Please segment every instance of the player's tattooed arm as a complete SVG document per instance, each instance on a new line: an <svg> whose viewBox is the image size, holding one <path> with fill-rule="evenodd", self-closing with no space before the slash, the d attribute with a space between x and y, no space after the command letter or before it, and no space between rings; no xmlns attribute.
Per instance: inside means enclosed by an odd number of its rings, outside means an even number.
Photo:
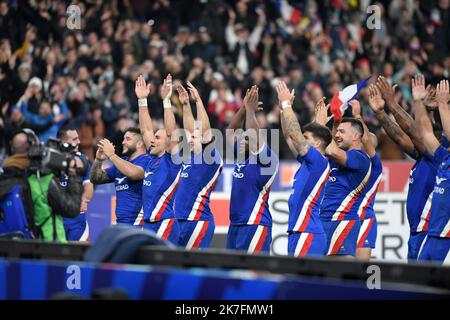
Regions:
<svg viewBox="0 0 450 320"><path fill-rule="evenodd" d="M388 82L384 77L380 76L377 80L376 86L389 109L402 131L408 135L417 150L422 154L425 150L421 135L419 133L418 125L405 109L398 104L395 99L395 86L391 86Z"/></svg>
<svg viewBox="0 0 450 320"><path fill-rule="evenodd" d="M113 181L101 167L102 163L96 159L93 163L90 174L90 181L94 184L104 184L113 182Z"/></svg>
<svg viewBox="0 0 450 320"><path fill-rule="evenodd" d="M292 103L295 97L294 90L290 92L286 85L283 81L280 81L276 88L277 93L279 101L282 107L281 118L282 130L285 137L292 152L296 155L304 156L308 152L309 148L309 144L304 137L297 119L297 117L292 108Z"/></svg>
<svg viewBox="0 0 450 320"><path fill-rule="evenodd" d="M301 131L301 129L296 116L292 108L286 108L282 112L281 117L282 127L283 133L292 152L296 155L304 156L308 152L310 145L305 139Z"/></svg>
<svg viewBox="0 0 450 320"><path fill-rule="evenodd" d="M385 113L384 108L385 102L377 86L373 85L369 85L369 105L371 109L375 112L376 117L378 121L385 131L388 136L405 152L412 157L414 154L415 147L409 136Z"/></svg>
<svg viewBox="0 0 450 320"><path fill-rule="evenodd" d="M94 184L102 184L114 182L107 174L102 168L102 163L106 158L106 156L101 148L100 147L97 151L96 156L91 168L90 175L90 181Z"/></svg>

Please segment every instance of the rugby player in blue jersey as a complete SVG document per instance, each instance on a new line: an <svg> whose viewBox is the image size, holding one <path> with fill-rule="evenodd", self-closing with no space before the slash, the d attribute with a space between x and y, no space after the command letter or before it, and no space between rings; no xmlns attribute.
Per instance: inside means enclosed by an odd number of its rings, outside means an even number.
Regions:
<svg viewBox="0 0 450 320"><path fill-rule="evenodd" d="M331 131L321 124L314 122L307 125L301 130L297 117L292 108L292 102L294 98L294 91L290 92L284 82L280 81L276 88L279 102L282 107L281 114L281 126L289 148L301 165L294 177L293 184L293 189L288 201L289 209L288 244L288 253L295 256L326 255L327 239L321 222L319 218L320 204L323 197L323 190L330 174L330 168L328 160L325 156L325 150L332 139ZM324 97L318 103L318 108L325 109Z"/></svg>
<svg viewBox="0 0 450 320"><path fill-rule="evenodd" d="M116 207L115 212L117 224L127 224L142 227L143 223L142 200L142 184L144 176L144 171L150 159L146 153L141 133L138 128L129 128L125 132L122 144L123 148L122 158L115 153L114 145L107 139L103 139L99 142L95 160L92 166L91 173L91 181L95 184L101 184L114 182L116 193ZM106 169L102 169L102 162L108 158L113 165Z"/></svg>
<svg viewBox="0 0 450 320"><path fill-rule="evenodd" d="M416 161L410 172L409 183L406 205L407 216L410 228L410 236L408 242L408 260L412 261L417 260L419 251L423 244L428 230L435 179L437 169L433 162L433 158L426 149L422 140L418 124L414 120L395 100L395 87L391 86L384 77L378 77L376 85L373 89L373 96L372 101L369 105L375 113L378 120L390 138L406 153ZM384 110L385 102L397 122L397 124ZM416 93L413 88L413 100Z"/></svg>
<svg viewBox="0 0 450 320"><path fill-rule="evenodd" d="M208 248L212 240L215 228L214 217L209 205L211 192L223 168L223 161L218 151L214 145L215 143L211 130L209 118L197 89L189 82L187 82L188 88L195 103L197 114L197 123L194 119L189 101L189 96L187 92L181 85L177 87L179 99L183 106L183 125L187 135L190 147L189 158L182 163L183 167L179 184L175 199L175 216L179 224L180 230L180 235L178 241L178 245L187 249Z"/></svg>
<svg viewBox="0 0 450 320"><path fill-rule="evenodd" d="M428 116L423 102L427 99L430 94L430 87L425 88L425 80L423 75L418 75L412 81L413 98L414 98L413 108L417 119L426 149L432 157L434 163L437 168L437 173L435 179L428 230L424 244L419 253L418 261L430 261L445 264L450 264L450 153L439 141L434 134L432 124ZM444 130L446 137L450 136L450 111L448 103L450 99L450 89L448 80L441 80L436 88L435 99L437 103Z"/></svg>
<svg viewBox="0 0 450 320"><path fill-rule="evenodd" d="M139 111L139 124L144 143L150 156L150 160L144 174L143 190L144 228L155 232L158 237L164 240L168 240L174 244L178 244L179 228L174 213L174 201L176 190L180 180L181 174L181 160L178 155L178 141L175 136L176 123L170 100L172 93L172 78L170 74L165 78L161 88L161 97L163 101L164 113L164 122L165 128L154 131L152 121L149 112L147 98L150 93L150 84L147 85L143 76L139 76L135 84L135 92L138 99Z"/></svg>
<svg viewBox="0 0 450 320"><path fill-rule="evenodd" d="M364 152L362 140L364 129L360 121L353 118L343 118L338 126L334 139L328 146L326 150L326 154L330 160L331 173L328 182L325 187L323 200L320 209L320 216L327 238L327 255L333 256L338 255L344 257L354 257L356 253L357 243L359 233L361 225L358 214L358 208L364 198L363 191L370 177L372 170L372 165L369 156Z"/></svg>
<svg viewBox="0 0 450 320"><path fill-rule="evenodd" d="M230 201L230 225L227 236L227 249L247 251L248 253L269 252L272 239L272 218L268 204L270 189L278 169L278 157L267 145L262 136L255 114L259 106L257 86L253 86L244 97L243 107L236 114L228 128L234 130L240 127L245 119L245 132L237 137L238 141L235 146L237 157L233 174L232 187Z"/></svg>
<svg viewBox="0 0 450 320"><path fill-rule="evenodd" d="M364 132L362 140L364 149L367 154L370 158L372 166L372 170L371 175L363 191L364 197L358 209L358 214L361 223L361 227L358 238L356 254L356 258L363 260L370 260L372 249L375 248L377 233L377 221L374 209L374 205L378 187L381 181L383 169L381 161L375 150L376 144L374 141L376 137L372 138L373 133L370 133L361 115L361 108L358 100L353 100L348 103L352 108L352 112L355 119L359 120L363 126ZM373 91L375 87L372 85L369 89L369 104L374 95Z"/></svg>

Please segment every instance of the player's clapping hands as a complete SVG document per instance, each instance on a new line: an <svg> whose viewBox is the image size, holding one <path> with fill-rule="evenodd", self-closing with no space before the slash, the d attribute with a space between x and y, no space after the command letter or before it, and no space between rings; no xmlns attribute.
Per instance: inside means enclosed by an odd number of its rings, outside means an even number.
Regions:
<svg viewBox="0 0 450 320"><path fill-rule="evenodd" d="M115 148L113 144L107 139L103 139L99 141L98 146L103 152L106 156L108 158L112 157L115 153Z"/></svg>
<svg viewBox="0 0 450 320"><path fill-rule="evenodd" d="M143 76L141 74L137 79L135 83L135 93L138 99L145 99L149 96L150 92L150 84L146 84L146 82Z"/></svg>
<svg viewBox="0 0 450 320"><path fill-rule="evenodd" d="M183 86L179 85L176 89L178 93L180 103L184 105L187 104L189 104L189 96L186 90Z"/></svg>
<svg viewBox="0 0 450 320"><path fill-rule="evenodd" d="M448 104L448 103L450 99L450 94L449 81L447 80L442 80L437 84L436 89L436 96L435 98L438 104L444 104L444 105Z"/></svg>
<svg viewBox="0 0 450 320"><path fill-rule="evenodd" d="M170 98L172 94L172 78L171 74L168 74L166 78L165 78L161 87L161 92L160 90L161 96L161 98L164 100L170 99Z"/></svg>
<svg viewBox="0 0 450 320"><path fill-rule="evenodd" d="M413 78L412 79L411 83L412 89L412 95L414 100L419 101L423 100L427 95L427 91L429 90L430 86L430 84L426 89L425 86L425 77L422 75L417 75Z"/></svg>
<svg viewBox="0 0 450 320"><path fill-rule="evenodd" d="M385 102L378 88L378 86L371 84L368 89L369 91L369 97L368 101L371 108L375 113L379 113L384 111L384 108Z"/></svg>
<svg viewBox="0 0 450 320"><path fill-rule="evenodd" d="M315 105L314 110L314 122L318 123L318 124L326 126L327 123L331 120L332 116L328 116L328 112L329 106L325 104L326 97L321 97L323 98L319 99Z"/></svg>

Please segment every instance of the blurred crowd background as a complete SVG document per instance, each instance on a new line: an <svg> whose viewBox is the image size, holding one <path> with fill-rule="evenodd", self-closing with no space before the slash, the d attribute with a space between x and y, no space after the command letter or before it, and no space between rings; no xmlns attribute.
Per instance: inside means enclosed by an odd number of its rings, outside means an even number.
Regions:
<svg viewBox="0 0 450 320"><path fill-rule="evenodd" d="M295 109L303 126L312 120L315 102L324 95L330 101L334 92L368 77L383 74L390 82L398 84L396 100L409 111L411 105L410 78L420 70L431 84L450 74L450 0L424 1L405 0L383 1L332 0L326 1L282 1L268 0L246 1L195 0L53 1L10 1L0 0L0 162L7 155L11 138L15 131L25 127L32 128L43 141L53 136L62 125L68 124L78 129L83 150L92 160L98 139L107 137L113 141L119 154L124 130L137 124L137 102L134 91L134 81L140 73L153 84L154 95L150 99L149 110L157 128L162 125L163 108L158 92L164 76L171 72L176 86L190 80L198 89L211 119L212 126L223 130L241 105L244 93L253 83L258 85L263 108L257 116L261 128L280 129L279 112L274 86L280 78L296 91ZM364 90L360 98L366 122L379 139L378 151L383 160L400 160L406 157L385 134L367 104ZM67 28L67 9L72 3L80 8L80 30ZM380 29L368 29L366 23L369 15L366 9L371 4L380 9ZM174 93L171 99L180 125L182 107ZM280 138L280 158L288 159L293 156Z"/></svg>

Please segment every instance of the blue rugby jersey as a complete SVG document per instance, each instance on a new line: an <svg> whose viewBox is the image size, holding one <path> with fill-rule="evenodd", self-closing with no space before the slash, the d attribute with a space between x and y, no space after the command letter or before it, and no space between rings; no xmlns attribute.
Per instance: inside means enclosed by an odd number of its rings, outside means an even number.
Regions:
<svg viewBox="0 0 450 320"><path fill-rule="evenodd" d="M296 158L301 164L294 177L293 184L293 189L288 201L289 209L289 219L288 232L324 233L323 227L319 217L320 206L323 196L323 189L327 181L330 174L330 167L327 159L321 153L311 146L308 151L303 157L299 156Z"/></svg>
<svg viewBox="0 0 450 320"><path fill-rule="evenodd" d="M428 231L429 218L431 213L431 209L434 185L437 168L433 161L433 158L426 150L422 156L416 158L416 162L410 171L409 182L406 205L407 216L410 227L410 232L424 232Z"/></svg>
<svg viewBox="0 0 450 320"><path fill-rule="evenodd" d="M370 177L372 169L372 165L369 157L363 150L351 150L347 152L347 162L344 166L340 166L335 162L330 160L331 173L328 181L325 187L323 199L320 210L320 219L330 221L355 220L359 219L357 211L364 197L362 193Z"/></svg>
<svg viewBox="0 0 450 320"><path fill-rule="evenodd" d="M166 151L160 158L149 154L150 160L147 166L143 183L143 191L142 196L144 215L144 220L148 222L155 222L170 218L174 218L174 200L177 187L181 176L181 161L178 161L180 164L174 163L172 160L172 155Z"/></svg>
<svg viewBox="0 0 450 320"><path fill-rule="evenodd" d="M116 215L117 219L127 219L136 217L142 209L142 186L143 180L133 180L128 178L113 165L112 166L104 170L109 177L114 180L116 195ZM135 165L140 167L145 171L149 161L150 161L150 157L146 154L142 154L130 161L128 157L124 157L123 159Z"/></svg>
<svg viewBox="0 0 450 320"><path fill-rule="evenodd" d="M361 221L367 219L371 218L375 216L374 207L375 199L377 192L378 187L382 177L382 173L383 169L381 160L376 153L371 159L372 167L372 172L370 177L364 190L364 198L361 203L358 210L358 214Z"/></svg>
<svg viewBox="0 0 450 320"><path fill-rule="evenodd" d="M258 154L252 154L246 159L244 163L236 163L233 174L231 195L230 200L230 222L234 225L257 225L272 226L272 219L268 205L268 200L271 186L278 170L278 165L279 161L277 155L265 144Z"/></svg>
<svg viewBox="0 0 450 320"><path fill-rule="evenodd" d="M428 235L431 236L445 238L450 238L450 154L442 145L435 151L434 158L434 162L437 168L438 168L435 180L434 192L432 201L431 212L429 223Z"/></svg>
<svg viewBox="0 0 450 320"><path fill-rule="evenodd" d="M200 153L196 154L192 153L188 161L182 164L182 169L180 181L175 199L175 215L176 219L193 221L204 220L208 220L212 218L212 213L209 205L211 192L214 187L223 168L223 161L217 149L213 147L208 154L204 153L208 151L204 149Z"/></svg>

